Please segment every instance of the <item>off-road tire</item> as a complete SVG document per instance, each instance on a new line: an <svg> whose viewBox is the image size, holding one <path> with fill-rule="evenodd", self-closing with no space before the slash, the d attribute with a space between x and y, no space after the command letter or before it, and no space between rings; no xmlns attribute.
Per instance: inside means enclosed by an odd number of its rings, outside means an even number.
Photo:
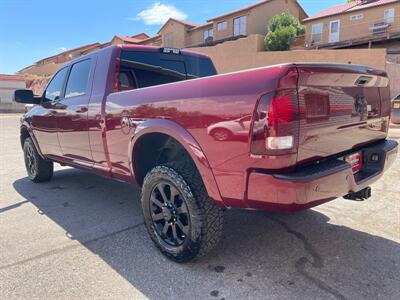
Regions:
<svg viewBox="0 0 400 300"><path fill-rule="evenodd" d="M26 169L29 177L32 181L37 183L39 182L43 182L51 180L53 173L53 162L43 159L39 154L31 138L26 138L24 142L23 151L24 149L24 157Z"/></svg>
<svg viewBox="0 0 400 300"><path fill-rule="evenodd" d="M174 162L154 167L146 176L142 188L141 202L146 226L151 238L155 244L166 257L176 262L185 262L205 255L215 247L221 238L223 227L223 211L213 203L207 193L199 173L191 161L183 161L181 162ZM151 214L151 202L150 197L157 184L166 181L173 185L180 192L179 196L185 202L190 220L190 230L182 244L178 246L172 246L167 244L157 232Z"/></svg>

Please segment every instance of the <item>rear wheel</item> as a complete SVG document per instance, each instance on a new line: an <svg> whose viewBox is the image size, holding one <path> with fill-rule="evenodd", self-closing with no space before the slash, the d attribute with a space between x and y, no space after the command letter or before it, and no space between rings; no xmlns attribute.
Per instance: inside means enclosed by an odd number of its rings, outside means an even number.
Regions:
<svg viewBox="0 0 400 300"><path fill-rule="evenodd" d="M26 138L24 142L24 148L23 146L25 164L28 176L33 182L41 182L48 181L52 178L53 174L53 162L45 160L39 155L33 142L31 138Z"/></svg>
<svg viewBox="0 0 400 300"><path fill-rule="evenodd" d="M216 206L208 196L200 176L191 162L174 162L168 164L155 167L145 177L142 189L142 205L146 226L153 241L165 256L177 262L183 262L188 261L196 257L204 255L214 248L220 239L222 233L223 219L223 211Z"/></svg>

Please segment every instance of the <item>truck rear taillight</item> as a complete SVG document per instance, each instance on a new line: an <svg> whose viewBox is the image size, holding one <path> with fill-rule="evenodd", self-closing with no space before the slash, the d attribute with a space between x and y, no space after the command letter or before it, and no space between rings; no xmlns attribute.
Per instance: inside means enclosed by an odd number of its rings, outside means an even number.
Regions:
<svg viewBox="0 0 400 300"><path fill-rule="evenodd" d="M253 132L251 146L251 153L259 155L282 155L296 152L298 137L299 126L298 113L298 103L296 90L283 90L276 93L270 93L262 96L258 103L253 120Z"/></svg>

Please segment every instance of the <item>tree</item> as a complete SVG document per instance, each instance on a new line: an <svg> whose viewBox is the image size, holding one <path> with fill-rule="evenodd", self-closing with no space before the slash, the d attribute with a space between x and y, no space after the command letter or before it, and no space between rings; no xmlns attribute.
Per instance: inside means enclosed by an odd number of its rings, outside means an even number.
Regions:
<svg viewBox="0 0 400 300"><path fill-rule="evenodd" d="M268 29L266 36L264 40L265 48L270 51L286 51L290 49L290 45L295 41L296 37L305 34L305 27L300 24L299 20L288 12L285 12L281 14L274 16L271 20L269 24Z"/></svg>

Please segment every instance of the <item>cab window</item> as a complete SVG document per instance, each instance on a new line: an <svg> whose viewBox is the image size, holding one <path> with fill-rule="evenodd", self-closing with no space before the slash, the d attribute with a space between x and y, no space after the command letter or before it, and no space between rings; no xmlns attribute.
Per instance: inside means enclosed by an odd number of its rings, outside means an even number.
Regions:
<svg viewBox="0 0 400 300"><path fill-rule="evenodd" d="M47 87L47 88L44 95L44 101L55 101L60 99L64 83L68 68L63 68L55 75Z"/></svg>
<svg viewBox="0 0 400 300"><path fill-rule="evenodd" d="M119 73L116 78L114 92L130 90L160 85L191 79L215 75L216 71L214 66L209 58L200 56L184 55L180 53L175 53L136 51L127 51L123 50L121 53L118 67Z"/></svg>
<svg viewBox="0 0 400 300"><path fill-rule="evenodd" d="M157 52L127 51L122 51L120 59L119 90L128 90L137 88L141 88L165 84L179 81L186 80L186 75L185 66L180 56L167 56L163 57L163 55Z"/></svg>
<svg viewBox="0 0 400 300"><path fill-rule="evenodd" d="M137 87L136 78L133 71L131 70L121 70L119 76L119 91L123 91L136 89Z"/></svg>
<svg viewBox="0 0 400 300"><path fill-rule="evenodd" d="M72 66L68 79L67 86L66 84L65 98L75 97L84 95L86 93L89 76L91 63L90 59L88 59L83 61L76 63Z"/></svg>

